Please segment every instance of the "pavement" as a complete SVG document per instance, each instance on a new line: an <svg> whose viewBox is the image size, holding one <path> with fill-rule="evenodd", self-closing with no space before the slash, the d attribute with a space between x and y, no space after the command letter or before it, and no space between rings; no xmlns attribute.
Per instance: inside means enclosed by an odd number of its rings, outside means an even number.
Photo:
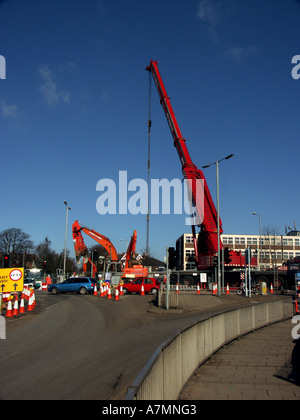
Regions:
<svg viewBox="0 0 300 420"><path fill-rule="evenodd" d="M246 335L225 346L211 357L207 362L200 366L184 387L180 399L185 400L300 400L300 340L294 340L292 336L292 330L295 326L290 319L268 326ZM286 298L292 300L291 296L283 297L279 295L259 296L248 298L234 294L217 296L208 295L194 296L182 293L180 297L178 311L184 311L210 313L221 310L227 307L242 306L268 299Z"/></svg>

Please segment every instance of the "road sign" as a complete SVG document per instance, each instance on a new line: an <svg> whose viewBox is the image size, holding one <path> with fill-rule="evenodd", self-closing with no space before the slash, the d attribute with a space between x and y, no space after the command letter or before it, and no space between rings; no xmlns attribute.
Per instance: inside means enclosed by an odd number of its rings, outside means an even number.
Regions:
<svg viewBox="0 0 300 420"><path fill-rule="evenodd" d="M23 291L24 283L24 268L7 268L5 269L0 269L0 293L6 293Z"/></svg>

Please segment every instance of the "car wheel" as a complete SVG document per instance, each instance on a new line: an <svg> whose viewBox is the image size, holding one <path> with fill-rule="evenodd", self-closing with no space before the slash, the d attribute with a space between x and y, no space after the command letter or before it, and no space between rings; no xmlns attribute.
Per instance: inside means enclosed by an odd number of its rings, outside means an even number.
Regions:
<svg viewBox="0 0 300 420"><path fill-rule="evenodd" d="M87 289L85 287L81 287L79 290L79 292L82 296L83 295L87 294Z"/></svg>
<svg viewBox="0 0 300 420"><path fill-rule="evenodd" d="M58 294L58 289L55 287L53 287L51 291L51 294L54 295Z"/></svg>
<svg viewBox="0 0 300 420"><path fill-rule="evenodd" d="M152 288L151 290L151 294L154 295L158 294L157 293L157 289L156 288Z"/></svg>
<svg viewBox="0 0 300 420"><path fill-rule="evenodd" d="M124 295L129 294L128 289L124 288L123 289L123 293Z"/></svg>

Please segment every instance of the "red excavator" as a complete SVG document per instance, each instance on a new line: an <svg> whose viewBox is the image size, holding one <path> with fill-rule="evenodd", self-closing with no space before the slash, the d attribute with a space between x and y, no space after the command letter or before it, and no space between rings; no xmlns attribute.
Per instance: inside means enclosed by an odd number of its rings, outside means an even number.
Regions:
<svg viewBox="0 0 300 420"><path fill-rule="evenodd" d="M116 249L110 240L105 236L85 226L76 220L73 224L72 229L76 260L78 264L82 256L83 258L83 271L87 273L87 263L93 264L93 273L97 272L96 266L89 256L88 253L88 249L83 239L82 232L83 232L89 236L105 248L107 252L107 256L111 270L115 275L119 274L121 278L132 277L147 277L148 273L147 268L140 265L136 259L137 254L136 249L137 234L136 230L134 231L126 253L125 264L124 268L120 266Z"/></svg>

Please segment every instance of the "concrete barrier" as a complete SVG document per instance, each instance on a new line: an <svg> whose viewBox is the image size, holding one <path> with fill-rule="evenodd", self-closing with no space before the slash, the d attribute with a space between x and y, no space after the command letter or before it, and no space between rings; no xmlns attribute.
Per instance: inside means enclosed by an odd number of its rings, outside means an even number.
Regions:
<svg viewBox="0 0 300 420"><path fill-rule="evenodd" d="M184 385L197 368L223 346L238 337L272 323L293 317L293 308L289 300L279 299L255 304L235 309L229 309L200 321L178 332L159 347L127 391L126 400L177 400Z"/></svg>

